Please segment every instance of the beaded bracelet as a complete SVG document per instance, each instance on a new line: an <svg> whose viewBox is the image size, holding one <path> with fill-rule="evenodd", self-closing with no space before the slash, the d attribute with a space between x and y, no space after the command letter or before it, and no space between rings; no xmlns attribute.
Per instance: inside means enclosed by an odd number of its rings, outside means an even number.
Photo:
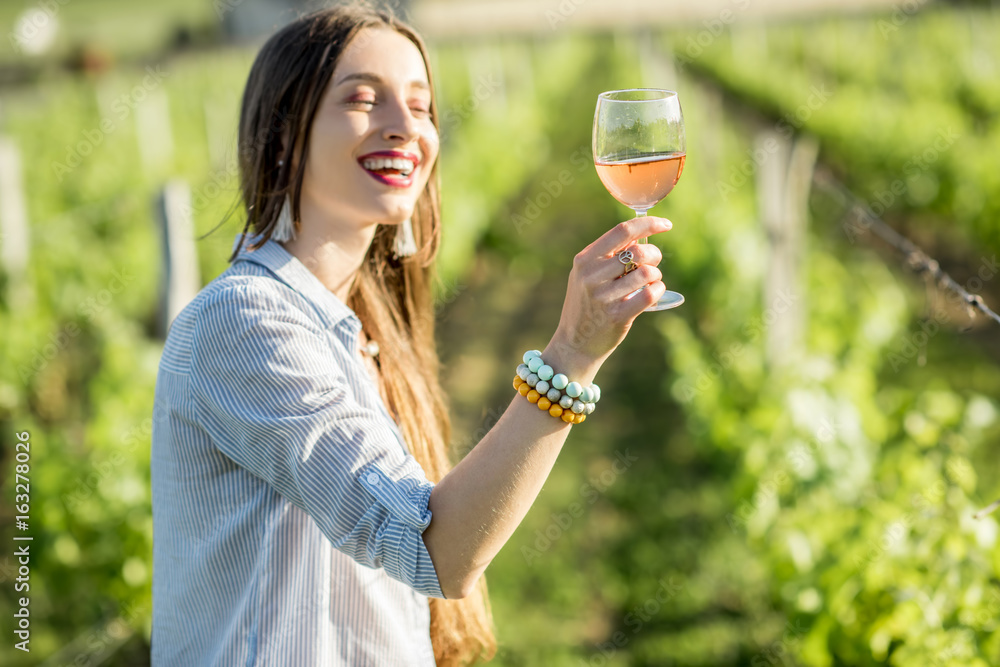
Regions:
<svg viewBox="0 0 1000 667"><path fill-rule="evenodd" d="M517 367L517 374L513 380L513 386L523 396L543 410L547 410L551 416L561 418L568 423L580 423L593 412L600 397L600 387L595 384L585 387L576 382L572 382L563 374L556 374L553 369L542 360L540 351L532 350L525 353L523 357L524 363Z"/></svg>
<svg viewBox="0 0 1000 667"><path fill-rule="evenodd" d="M529 387L536 389L539 393L547 396L551 402L558 403L565 409L571 409L577 401L583 404L583 408L578 408L572 411L590 414L594 409L594 405L600 397L600 388L595 384L585 388L580 383L572 382L563 374L555 374L554 370L543 361L538 350L532 350L525 353L523 357L525 362L517 367L517 375L528 383Z"/></svg>

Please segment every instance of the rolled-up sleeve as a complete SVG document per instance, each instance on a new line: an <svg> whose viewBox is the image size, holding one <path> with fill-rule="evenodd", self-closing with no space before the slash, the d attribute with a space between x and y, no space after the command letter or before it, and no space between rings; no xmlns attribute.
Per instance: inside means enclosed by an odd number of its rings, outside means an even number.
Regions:
<svg viewBox="0 0 1000 667"><path fill-rule="evenodd" d="M267 483L294 505L310 515L335 548L367 567L383 568L388 575L427 596L443 598L440 582L421 535L432 519L427 501L434 486L414 457L406 452L383 414L359 403L343 368L339 367L328 336L307 315L277 293L248 283L226 287L208 296L201 307L193 333L190 383L199 419L220 451Z"/></svg>

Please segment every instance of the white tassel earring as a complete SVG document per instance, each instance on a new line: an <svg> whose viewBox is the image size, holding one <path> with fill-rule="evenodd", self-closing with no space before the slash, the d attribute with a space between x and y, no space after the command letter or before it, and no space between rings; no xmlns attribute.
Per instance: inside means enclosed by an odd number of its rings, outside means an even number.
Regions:
<svg viewBox="0 0 1000 667"><path fill-rule="evenodd" d="M411 218L408 218L400 224L395 237L393 249L396 257L404 257L411 256L417 252L417 248L413 232Z"/></svg>
<svg viewBox="0 0 1000 667"><path fill-rule="evenodd" d="M271 236L275 241L282 242L288 241L294 239L296 235L295 232L291 212L290 198L286 195L274 230Z"/></svg>

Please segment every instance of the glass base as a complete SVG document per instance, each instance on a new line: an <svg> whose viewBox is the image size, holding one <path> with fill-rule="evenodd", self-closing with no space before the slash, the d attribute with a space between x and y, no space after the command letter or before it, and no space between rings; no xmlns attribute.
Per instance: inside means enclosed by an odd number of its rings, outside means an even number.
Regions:
<svg viewBox="0 0 1000 667"><path fill-rule="evenodd" d="M667 290L660 298L656 304L644 310L644 312L651 312L671 309L684 303L685 298L682 294L673 291Z"/></svg>
<svg viewBox="0 0 1000 667"><path fill-rule="evenodd" d="M643 312L653 312L671 309L684 303L685 299L683 295L677 292L666 290L657 303L645 309ZM628 300L636 294L646 288L645 286L628 295Z"/></svg>

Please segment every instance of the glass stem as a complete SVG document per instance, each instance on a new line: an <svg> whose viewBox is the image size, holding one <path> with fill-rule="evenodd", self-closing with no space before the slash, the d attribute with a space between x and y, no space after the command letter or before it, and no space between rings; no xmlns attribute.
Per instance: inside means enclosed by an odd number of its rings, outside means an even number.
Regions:
<svg viewBox="0 0 1000 667"><path fill-rule="evenodd" d="M633 209L636 214L635 218L642 217L646 217L648 209ZM639 244L643 244L647 243L647 237L641 237L638 241Z"/></svg>

